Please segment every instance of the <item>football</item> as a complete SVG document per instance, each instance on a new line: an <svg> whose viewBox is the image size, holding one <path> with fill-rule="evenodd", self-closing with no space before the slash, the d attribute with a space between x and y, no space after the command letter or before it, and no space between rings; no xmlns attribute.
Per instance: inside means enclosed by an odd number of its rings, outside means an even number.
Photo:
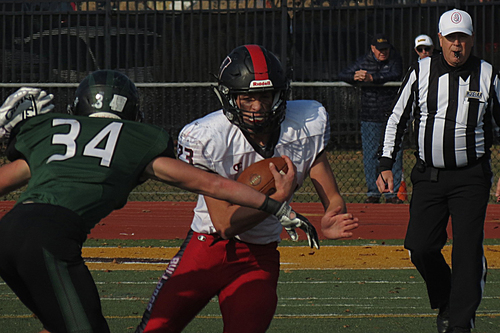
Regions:
<svg viewBox="0 0 500 333"><path fill-rule="evenodd" d="M250 186L256 190L268 195L272 194L276 191L274 178L269 168L269 163L272 162L280 173L287 173L288 167L285 160L281 157L273 157L255 163L251 165L243 171L236 181Z"/></svg>

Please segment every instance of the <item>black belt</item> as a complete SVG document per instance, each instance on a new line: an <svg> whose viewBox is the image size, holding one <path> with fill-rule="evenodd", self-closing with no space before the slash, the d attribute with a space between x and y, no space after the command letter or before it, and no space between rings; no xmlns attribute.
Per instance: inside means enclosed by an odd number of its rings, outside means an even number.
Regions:
<svg viewBox="0 0 500 333"><path fill-rule="evenodd" d="M430 180L433 181L437 181L438 179L438 175L440 171L449 170L458 170L473 167L484 162L489 159L490 154L485 154L478 159L472 162L465 166L453 168L437 168L432 166L428 166L425 161L419 158L418 153L419 152L415 152L415 155L417 159L416 166L415 166L418 172L424 173L426 170L430 170Z"/></svg>

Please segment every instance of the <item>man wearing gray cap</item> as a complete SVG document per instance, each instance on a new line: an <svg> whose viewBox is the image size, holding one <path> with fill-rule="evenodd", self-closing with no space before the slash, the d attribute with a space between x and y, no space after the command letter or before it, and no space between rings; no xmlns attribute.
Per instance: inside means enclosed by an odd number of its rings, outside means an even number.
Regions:
<svg viewBox="0 0 500 333"><path fill-rule="evenodd" d="M361 135L364 169L367 191L367 198L365 203L379 203L381 197L376 184L378 160L377 151L384 128L394 100L397 94L397 88L383 86L384 83L392 81L400 81L403 73L402 57L389 41L385 34L380 33L374 35L368 52L363 55L339 73L338 79L357 86L361 91L362 96L359 117L361 124ZM402 175L402 152L400 152L394 164L395 193L384 194L386 203L400 204L404 202L396 196L398 191Z"/></svg>
<svg viewBox="0 0 500 333"><path fill-rule="evenodd" d="M387 124L381 149L380 167L377 185L381 192L393 192L393 177L391 169L409 118L414 117L417 148L416 154L417 162L411 173L413 188L410 209L410 218L404 245L409 251L412 262L425 280L431 307L439 310L437 321L438 332L470 332L474 325L476 311L481 301L487 268L483 247L485 215L493 176L490 165L490 149L492 145L494 123L500 123L500 81L498 72L490 63L471 55L474 39L472 20L468 12L454 9L443 13L439 21L439 42L442 49L441 54L423 59L412 65L405 77ZM450 216L453 233L452 272L441 252L448 238L446 230ZM495 195L500 198L500 181Z"/></svg>

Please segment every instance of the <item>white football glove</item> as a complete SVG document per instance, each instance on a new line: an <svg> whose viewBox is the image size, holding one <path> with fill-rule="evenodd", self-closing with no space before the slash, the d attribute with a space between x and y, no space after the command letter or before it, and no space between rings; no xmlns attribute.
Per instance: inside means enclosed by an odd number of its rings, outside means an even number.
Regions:
<svg viewBox="0 0 500 333"><path fill-rule="evenodd" d="M8 138L12 129L21 121L31 117L49 112L54 108L54 105L50 103L54 96L38 88L22 87L8 97L0 108L0 138L4 137Z"/></svg>
<svg viewBox="0 0 500 333"><path fill-rule="evenodd" d="M319 240L317 232L315 228L308 220L308 219L292 210L292 209L288 204L284 203L281 207L279 211L275 214L278 218L280 222L289 235L293 242L298 240L298 235L295 229L298 228L302 229L307 235L309 245L312 249L314 246L317 250L320 248L319 244ZM290 216L292 213L296 216L293 218Z"/></svg>

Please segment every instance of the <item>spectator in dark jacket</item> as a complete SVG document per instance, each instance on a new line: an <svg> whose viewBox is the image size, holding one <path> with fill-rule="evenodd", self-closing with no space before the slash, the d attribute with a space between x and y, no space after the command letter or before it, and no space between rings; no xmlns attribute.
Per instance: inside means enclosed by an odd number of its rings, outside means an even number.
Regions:
<svg viewBox="0 0 500 333"><path fill-rule="evenodd" d="M360 85L362 90L362 104L360 112L363 155L365 177L368 191L365 203L380 203L380 195L376 184L378 160L377 151L385 126L387 118L397 93L397 87L386 87L382 86L385 82L402 80L402 59L399 53L390 43L384 34L376 34L371 44L371 50L366 54L358 58L355 63L344 69L339 75L339 79L348 83ZM385 193L386 203L403 203L397 196L402 174L402 153L400 149L392 170L394 177L394 193Z"/></svg>

